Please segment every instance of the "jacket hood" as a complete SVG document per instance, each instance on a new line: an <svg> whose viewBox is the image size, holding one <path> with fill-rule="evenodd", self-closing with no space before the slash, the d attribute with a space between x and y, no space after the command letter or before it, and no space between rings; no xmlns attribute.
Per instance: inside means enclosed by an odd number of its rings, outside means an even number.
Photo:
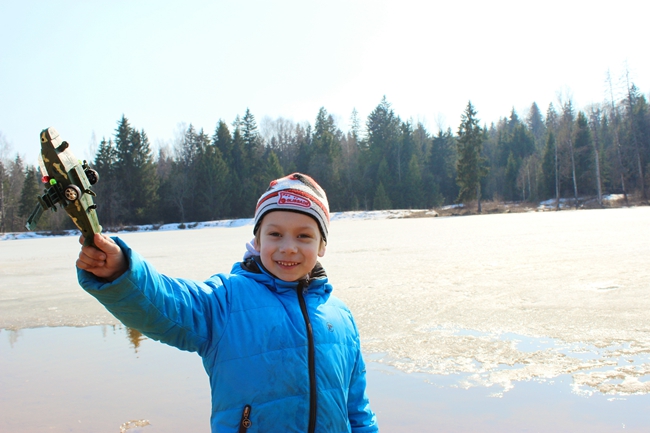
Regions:
<svg viewBox="0 0 650 433"><path fill-rule="evenodd" d="M232 274L245 276L267 286L270 290L278 292L291 291L296 291L300 281L286 281L279 279L270 273L262 264L259 256L252 256L247 258L242 262L235 263L231 271ZM325 270L318 261L308 276L308 286L307 291L310 293L319 293L323 294L332 292L332 286L328 283L328 279Z"/></svg>

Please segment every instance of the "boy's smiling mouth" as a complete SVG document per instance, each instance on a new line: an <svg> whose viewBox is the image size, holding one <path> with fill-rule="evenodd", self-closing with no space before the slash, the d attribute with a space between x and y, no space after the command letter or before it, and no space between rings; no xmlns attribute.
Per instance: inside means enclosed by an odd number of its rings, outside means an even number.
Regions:
<svg viewBox="0 0 650 433"><path fill-rule="evenodd" d="M284 267L291 267L296 266L300 264L299 262L292 262L276 261L277 264Z"/></svg>

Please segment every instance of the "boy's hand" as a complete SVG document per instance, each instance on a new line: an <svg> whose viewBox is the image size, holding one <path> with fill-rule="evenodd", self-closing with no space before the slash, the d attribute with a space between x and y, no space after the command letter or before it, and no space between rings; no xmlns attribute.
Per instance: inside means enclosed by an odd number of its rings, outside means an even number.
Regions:
<svg viewBox="0 0 650 433"><path fill-rule="evenodd" d="M96 247L88 246L83 246L84 237L80 236L80 242L82 246L76 265L78 268L89 272L93 274L97 277L112 281L118 278L128 270L128 263L120 247L109 237L103 234L94 234L94 242Z"/></svg>

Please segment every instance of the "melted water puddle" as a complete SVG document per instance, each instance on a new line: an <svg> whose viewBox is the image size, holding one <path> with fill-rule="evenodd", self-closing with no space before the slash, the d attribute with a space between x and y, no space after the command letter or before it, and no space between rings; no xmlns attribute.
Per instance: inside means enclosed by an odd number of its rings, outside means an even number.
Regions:
<svg viewBox="0 0 650 433"><path fill-rule="evenodd" d="M98 326L81 328L39 328L0 332L0 431L9 433L54 432L156 433L189 431L198 432L209 432L210 398L208 379L198 356L149 340L136 331L124 327Z"/></svg>
<svg viewBox="0 0 650 433"><path fill-rule="evenodd" d="M0 331L0 431L8 433L57 432L155 433L188 431L209 433L210 394L207 376L197 355L181 351L147 339L136 331L124 327L98 326L82 328L39 328L14 331ZM594 389L592 385L580 382L570 375L519 381L506 391L501 382L491 380L487 372L475 374L430 374L395 370L385 353L366 354L368 373L368 394L382 430L388 432L437 431L473 431L490 432L525 431L608 432L621 429L641 432L650 429L650 396L577 392L581 389ZM621 364L644 363L645 355L635 355L633 346L602 348L560 344L550 339L534 339L512 334L491 337L512 341L522 351L558 350L581 357L584 362L600 358L605 350ZM616 385L615 373L617 366L588 372L593 376L584 379ZM505 374L523 366L501 364L498 371ZM484 338L489 336L472 331L457 330L453 332ZM469 360L479 369L483 367L474 360Z"/></svg>

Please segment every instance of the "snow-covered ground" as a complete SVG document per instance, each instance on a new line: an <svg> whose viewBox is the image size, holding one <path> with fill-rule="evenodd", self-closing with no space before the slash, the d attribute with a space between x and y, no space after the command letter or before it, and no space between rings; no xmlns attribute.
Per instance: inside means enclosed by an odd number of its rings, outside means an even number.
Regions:
<svg viewBox="0 0 650 433"><path fill-rule="evenodd" d="M190 230L219 227L239 227L253 224L253 219L249 218L242 219L232 219L201 222L175 223L160 225L153 225L129 226L119 230L105 230L105 232L115 234L132 232L155 231ZM437 217L438 213L434 210L420 209L397 209L399 210L335 212L331 214L331 221L352 220L366 220L391 219L416 217ZM45 231L5 233L0 235L0 241L39 238L57 236L78 236L79 230L65 230L54 233ZM538 207L530 210L542 211L556 209L556 199L551 199L539 203ZM608 203L621 201L625 198L622 194L610 194L603 197L603 202ZM571 209L574 205L574 199L562 198L560 204L560 209ZM464 208L464 204L455 204L442 207L441 211ZM581 204L590 200L580 199ZM506 209L508 204L503 204Z"/></svg>
<svg viewBox="0 0 650 433"><path fill-rule="evenodd" d="M245 218L243 219L235 219L200 222L178 223L173 223L161 225L151 225L131 226L118 230L105 230L106 233L118 234L123 233L155 231L191 230L220 227L240 227L254 224L252 218ZM330 215L331 221L348 220L359 220L382 219L404 218L414 214L429 216L437 216L436 211L426 210L388 210L384 211L363 211L335 212ZM64 230L54 234L44 231L7 233L0 235L0 241L26 239L31 239L58 236L79 236L79 230Z"/></svg>

